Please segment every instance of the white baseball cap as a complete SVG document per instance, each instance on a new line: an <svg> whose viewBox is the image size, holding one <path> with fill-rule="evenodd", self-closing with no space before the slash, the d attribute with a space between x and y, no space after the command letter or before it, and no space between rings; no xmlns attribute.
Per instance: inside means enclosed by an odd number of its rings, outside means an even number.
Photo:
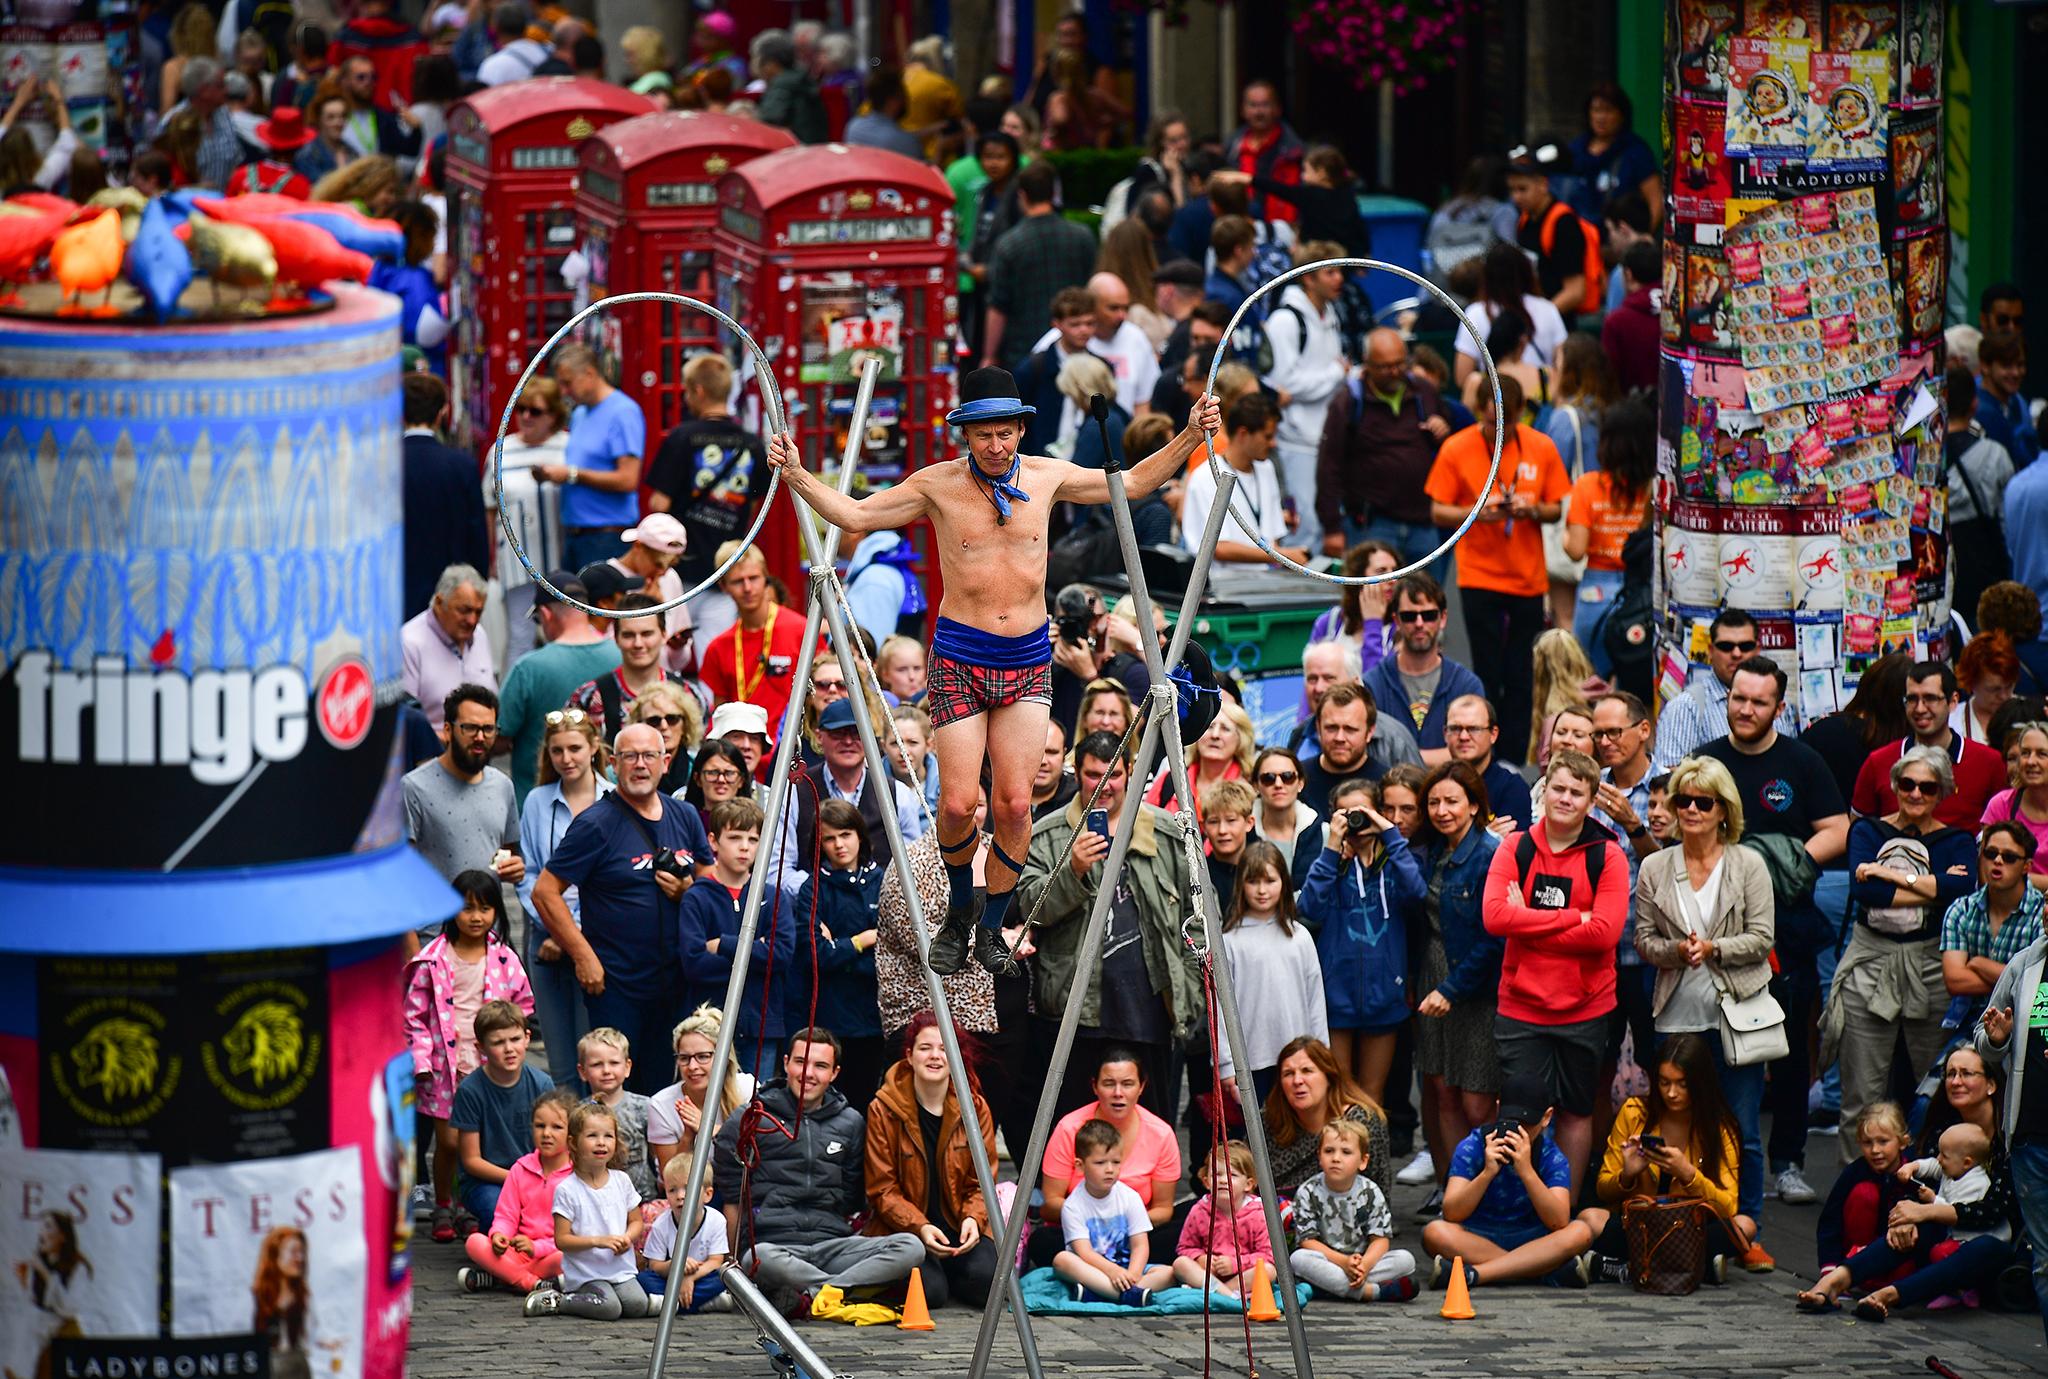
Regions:
<svg viewBox="0 0 2048 1379"><path fill-rule="evenodd" d="M621 542L627 544L643 544L662 552L681 555L685 550L687 537L686 530L679 520L666 513L650 513L641 519L638 525L621 532Z"/></svg>
<svg viewBox="0 0 2048 1379"><path fill-rule="evenodd" d="M733 732L751 733L766 739L770 737L768 717L765 708L755 704L734 701L719 705L713 713L708 733L709 738L722 738Z"/></svg>

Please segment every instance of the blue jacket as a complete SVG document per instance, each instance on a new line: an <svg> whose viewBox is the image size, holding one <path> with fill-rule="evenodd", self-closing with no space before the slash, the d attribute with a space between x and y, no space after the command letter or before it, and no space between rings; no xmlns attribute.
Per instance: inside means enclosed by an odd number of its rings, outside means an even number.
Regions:
<svg viewBox="0 0 2048 1379"><path fill-rule="evenodd" d="M708 873L692 884L679 901L677 924L678 946L686 989L683 1009L690 1010L703 1003L722 1007L732 969L731 948L738 935L741 905L721 883ZM792 968L801 916L772 883L764 888L745 990L738 1016L737 1035L778 1039L787 1033L781 1001L772 1003L764 1029L762 1004L772 960L777 984L783 984ZM720 939L720 953L708 953L704 946L713 936Z"/></svg>
<svg viewBox="0 0 2048 1379"><path fill-rule="evenodd" d="M1407 927L1409 913L1425 898L1426 880L1399 829L1390 828L1382 834L1383 857L1370 871L1355 861L1347 863L1326 845L1313 861L1298 901L1301 918L1316 936L1331 1029L1378 1029L1399 1024L1410 1016L1407 988Z"/></svg>
<svg viewBox="0 0 2048 1379"><path fill-rule="evenodd" d="M809 923L814 887L816 891L816 942L817 996L815 1023L845 1037L874 1037L882 1034L877 995L874 947L858 952L851 942L854 935L876 927L879 890L888 869L871 862L850 872L824 867L796 895L795 910L800 926ZM790 981L781 987L786 994L785 1019L790 1030L802 1029L811 1019L811 947L808 933L796 945Z"/></svg>
<svg viewBox="0 0 2048 1379"><path fill-rule="evenodd" d="M1416 725L1410 714L1408 693L1400 677L1394 648L1390 648L1388 653L1364 675L1364 684L1372 692L1379 715L1394 716L1412 730L1419 747L1432 750L1445 747L1444 722L1449 704L1466 694L1485 695L1484 686L1473 671L1448 657L1443 659L1438 685L1422 724Z"/></svg>
<svg viewBox="0 0 2048 1379"><path fill-rule="evenodd" d="M1452 852L1441 890L1438 917L1449 973L1438 989L1454 1007L1470 1001L1497 998L1504 942L1484 929L1482 907L1485 882L1491 859L1501 839L1476 823ZM1421 866L1426 886L1445 849L1439 837L1424 849Z"/></svg>

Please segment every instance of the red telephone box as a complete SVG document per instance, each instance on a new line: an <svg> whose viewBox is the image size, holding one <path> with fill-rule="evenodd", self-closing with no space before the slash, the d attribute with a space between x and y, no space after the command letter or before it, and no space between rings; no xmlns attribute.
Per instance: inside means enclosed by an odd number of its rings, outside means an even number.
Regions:
<svg viewBox="0 0 2048 1379"><path fill-rule="evenodd" d="M754 159L796 145L788 131L753 120L700 112L659 112L619 122L583 143L575 207L577 242L589 262L591 299L618 293L665 291L712 301L712 231L718 218L717 189L721 175ZM651 445L685 419L681 367L692 354L722 348L715 322L706 314L664 303L642 302L605 314L594 337L619 385L643 408Z"/></svg>
<svg viewBox="0 0 2048 1379"><path fill-rule="evenodd" d="M532 355L573 314L575 288L561 277L562 264L575 245L572 200L580 145L602 127L652 110L649 100L611 84L571 77L547 77L482 90L453 106L448 117L447 193L453 267L450 295L455 331L450 370L458 441L483 450L495 435L512 387Z"/></svg>
<svg viewBox="0 0 2048 1379"><path fill-rule="evenodd" d="M726 174L720 183L714 266L719 306L752 333L774 363L792 429L807 463L815 469L841 454L862 363L876 356L883 365L863 442L861 472L870 488L885 487L911 470L951 456L944 419L956 396L952 352L958 310L953 192L931 166L885 150L830 144L771 153ZM777 509L760 538L772 568L797 588L804 557L789 510ZM743 385L743 406L748 425L760 426L760 402L751 362L727 343ZM926 559L921 570L932 608L940 596L936 562ZM912 538L924 550L930 531L920 527Z"/></svg>

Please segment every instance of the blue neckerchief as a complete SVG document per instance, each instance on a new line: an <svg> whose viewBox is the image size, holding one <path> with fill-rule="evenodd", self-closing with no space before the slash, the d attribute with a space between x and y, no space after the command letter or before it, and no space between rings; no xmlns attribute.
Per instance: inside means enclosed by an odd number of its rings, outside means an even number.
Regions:
<svg viewBox="0 0 2048 1379"><path fill-rule="evenodd" d="M967 462L976 481L984 487L998 514L999 522L1006 522L1011 515L1011 500L1030 502L1030 495L1013 483L1021 468L1021 457L1013 457L1012 464L1006 474L998 479L989 479L970 454Z"/></svg>

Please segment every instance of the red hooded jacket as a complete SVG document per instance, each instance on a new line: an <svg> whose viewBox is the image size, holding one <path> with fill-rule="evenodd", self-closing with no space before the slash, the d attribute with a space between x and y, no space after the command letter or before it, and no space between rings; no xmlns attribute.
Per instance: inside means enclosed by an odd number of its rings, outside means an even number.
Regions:
<svg viewBox="0 0 2048 1379"><path fill-rule="evenodd" d="M1495 850L1485 884L1482 919L1487 932L1505 939L1498 1003L1500 1014L1534 1025L1564 1025L1597 1018L1615 1009L1615 954L1630 908L1630 875L1626 857L1610 831L1588 818L1576 843L1560 852L1551 850L1542 819L1525 834L1512 834ZM1595 848L1604 850L1595 885L1589 883L1588 859ZM1511 903L1507 891L1512 882L1522 886L1523 903ZM1522 857L1533 852L1525 873Z"/></svg>

